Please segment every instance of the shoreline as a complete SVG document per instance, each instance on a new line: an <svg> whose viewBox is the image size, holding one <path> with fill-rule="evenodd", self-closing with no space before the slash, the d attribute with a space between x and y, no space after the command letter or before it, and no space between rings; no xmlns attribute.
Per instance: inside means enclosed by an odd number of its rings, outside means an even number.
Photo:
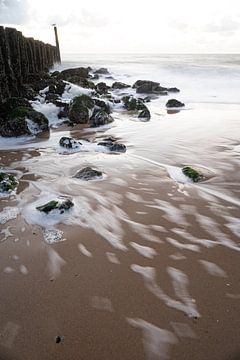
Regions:
<svg viewBox="0 0 240 360"><path fill-rule="evenodd" d="M0 224L2 228L0 281L2 288L1 296L0 358L15 358L48 359L148 359L187 359L236 360L240 354L238 330L239 297L238 258L238 219L239 205L214 195L215 190L237 201L238 191L237 152L238 106L213 105L199 104L192 110L169 114L160 107L157 99L147 103L152 119L148 122L136 121L136 116L128 112L119 112L116 107L111 114L116 120L107 128L96 127L84 132L81 125L51 129L49 140L38 142L33 140L32 147L0 150L2 166L19 171L19 186L16 194L1 200ZM74 208L52 225L53 215L43 215L38 223L35 206L47 191L50 195L73 199ZM204 166L214 172L214 176L199 183L183 183L171 177L167 169L170 165L180 170L189 164ZM80 142L83 137L91 140L87 151L72 152L66 148L61 152L58 143L61 137L70 137ZM73 179L74 173L87 166L92 166L107 175L101 180L87 181ZM99 142L111 137L126 145L126 153L105 152L97 147ZM57 230L54 236L48 230Z"/></svg>

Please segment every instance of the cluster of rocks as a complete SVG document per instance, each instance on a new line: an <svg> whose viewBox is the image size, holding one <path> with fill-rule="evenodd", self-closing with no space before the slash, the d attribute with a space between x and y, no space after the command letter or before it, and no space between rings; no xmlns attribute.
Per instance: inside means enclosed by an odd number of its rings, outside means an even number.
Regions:
<svg viewBox="0 0 240 360"><path fill-rule="evenodd" d="M89 142L91 141L85 139L83 140L78 140L68 137L62 137L59 141L59 145L67 149L77 149L81 150L81 147L85 145L87 141L90 144L105 147L110 152L122 152L122 153L126 152L126 147L124 144L120 143L117 142L116 139L112 138L113 137L108 138L104 138L102 141L98 142Z"/></svg>
<svg viewBox="0 0 240 360"><path fill-rule="evenodd" d="M115 121L111 115L111 111L113 104L120 103L126 110L137 114L138 118L143 121L150 121L151 115L146 103L150 101L152 97L166 95L179 92L177 88L169 88L161 86L160 83L148 80L138 80L132 86L115 80L110 87L103 81L97 82L101 76L107 78L109 72L105 67L94 71L91 67L78 67L80 68L67 69L60 72L56 71L50 74L46 72L42 71L35 74L29 74L27 80L26 84L22 85L21 92L23 97L10 98L4 101L0 105L0 136L11 137L34 134L49 131L49 126L48 121L44 115L36 111L32 108L31 101L38 100L40 95L46 103L52 103L59 107L58 117L66 119L71 125L80 124L88 125L95 128ZM84 94L75 97L69 102L62 100L62 96L67 86L71 88L71 84L75 84L89 90L88 95ZM185 105L176 99L169 99L166 105L167 108L179 108ZM125 94L128 88L136 89L136 96ZM139 97L140 94L147 96Z"/></svg>
<svg viewBox="0 0 240 360"><path fill-rule="evenodd" d="M14 137L26 135L36 134L49 131L49 126L48 119L41 113L34 110L28 100L21 98L10 98L3 102L0 106L0 135L4 137Z"/></svg>

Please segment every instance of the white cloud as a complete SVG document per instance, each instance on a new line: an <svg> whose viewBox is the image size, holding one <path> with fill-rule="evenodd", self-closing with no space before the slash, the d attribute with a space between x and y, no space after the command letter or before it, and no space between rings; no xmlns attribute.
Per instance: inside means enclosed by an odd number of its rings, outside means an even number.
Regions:
<svg viewBox="0 0 240 360"><path fill-rule="evenodd" d="M216 0L203 0L199 1L187 0L150 0L143 2L136 0L123 0L116 2L109 0L89 0L83 3L78 0L70 0L64 1L52 0L0 0L0 5L3 10L0 15L0 23L23 24L18 28L28 36L33 36L47 42L54 43L54 36L50 24L57 23L59 30L60 44L63 52L72 53L76 52L87 53L105 52L112 53L127 52L134 53L183 52L187 53L194 52L216 52L220 51L231 52L237 52L239 48L237 37L240 19L240 5L239 0L220 1ZM6 3L8 8L6 12Z"/></svg>

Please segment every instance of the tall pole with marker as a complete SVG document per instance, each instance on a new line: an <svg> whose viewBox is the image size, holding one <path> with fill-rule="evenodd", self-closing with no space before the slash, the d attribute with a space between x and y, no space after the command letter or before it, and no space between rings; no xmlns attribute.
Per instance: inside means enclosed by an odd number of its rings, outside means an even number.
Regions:
<svg viewBox="0 0 240 360"><path fill-rule="evenodd" d="M60 49L58 35L57 28L56 24L52 24L53 28L54 26L55 39L57 51L58 62L61 64L61 58Z"/></svg>

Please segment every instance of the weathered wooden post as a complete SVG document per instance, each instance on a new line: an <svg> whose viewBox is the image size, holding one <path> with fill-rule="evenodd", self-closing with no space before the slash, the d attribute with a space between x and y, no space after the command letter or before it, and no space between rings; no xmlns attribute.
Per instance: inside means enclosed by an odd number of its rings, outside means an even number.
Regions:
<svg viewBox="0 0 240 360"><path fill-rule="evenodd" d="M54 28L55 38L57 51L58 61L61 65L61 57L59 44L58 35L57 28L56 24L52 24L52 25Z"/></svg>

